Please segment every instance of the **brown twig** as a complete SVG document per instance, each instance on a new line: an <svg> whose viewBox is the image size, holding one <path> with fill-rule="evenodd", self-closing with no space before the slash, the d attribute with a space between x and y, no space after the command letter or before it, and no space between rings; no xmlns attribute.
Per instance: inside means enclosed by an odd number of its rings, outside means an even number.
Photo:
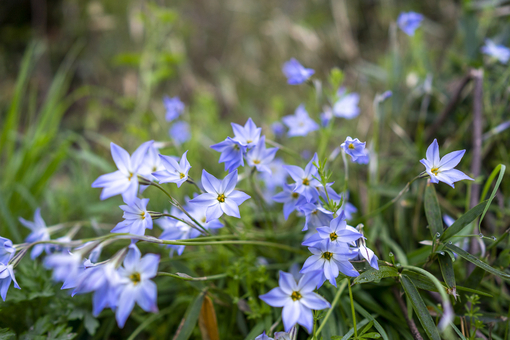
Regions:
<svg viewBox="0 0 510 340"><path fill-rule="evenodd" d="M417 340L423 340L423 338L419 332L415 323L413 319L408 317L408 314L406 305L401 296L399 290L395 287L393 287L393 293L402 311L407 322L409 328L414 339Z"/></svg>
<svg viewBox="0 0 510 340"><path fill-rule="evenodd" d="M447 105L440 114L432 126L427 129L425 134L426 140L430 140L433 135L435 134L438 129L444 122L448 116L452 113L460 98L462 92L473 76L471 69L461 80L456 90Z"/></svg>

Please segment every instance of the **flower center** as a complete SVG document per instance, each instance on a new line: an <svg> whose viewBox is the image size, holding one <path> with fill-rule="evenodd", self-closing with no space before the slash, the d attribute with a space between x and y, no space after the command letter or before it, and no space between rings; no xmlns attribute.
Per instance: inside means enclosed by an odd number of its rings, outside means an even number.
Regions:
<svg viewBox="0 0 510 340"><path fill-rule="evenodd" d="M219 194L221 195L218 195L217 199L220 203L224 203L225 202L225 198L226 198L224 194Z"/></svg>
<svg viewBox="0 0 510 340"><path fill-rule="evenodd" d="M143 212L139 215L141 215L141 219L144 220L146 218L145 214L146 216L146 212Z"/></svg>
<svg viewBox="0 0 510 340"><path fill-rule="evenodd" d="M247 144L253 143L252 142L252 140L247 140Z"/></svg>
<svg viewBox="0 0 510 340"><path fill-rule="evenodd" d="M186 176L185 175L184 173L180 173L180 179L182 179Z"/></svg>
<svg viewBox="0 0 510 340"><path fill-rule="evenodd" d="M338 237L338 236L335 232L331 232L333 233L330 233L330 239L331 241L335 241Z"/></svg>
<svg viewBox="0 0 510 340"><path fill-rule="evenodd" d="M256 164L260 164L260 160L254 160L253 163Z"/></svg>
<svg viewBox="0 0 510 340"><path fill-rule="evenodd" d="M308 178L304 178L302 182L303 185L307 186L311 183L310 182Z"/></svg>
<svg viewBox="0 0 510 340"><path fill-rule="evenodd" d="M157 171L157 167L155 165L152 169L152 172L156 172Z"/></svg>
<svg viewBox="0 0 510 340"><path fill-rule="evenodd" d="M295 301L299 300L303 297L302 296L299 291L293 291L293 293L291 295L292 300Z"/></svg>
<svg viewBox="0 0 510 340"><path fill-rule="evenodd" d="M136 272L134 273L132 273L129 277L129 279L134 283L132 284L136 285L141 281L141 277L140 273Z"/></svg>
<svg viewBox="0 0 510 340"><path fill-rule="evenodd" d="M134 175L132 172L129 172L128 180L130 181Z"/></svg>
<svg viewBox="0 0 510 340"><path fill-rule="evenodd" d="M348 147L350 149L355 149L355 148L354 144L349 144Z"/></svg>
<svg viewBox="0 0 510 340"><path fill-rule="evenodd" d="M439 172L439 168L437 167L435 167L431 169L431 172L435 175L437 176Z"/></svg>
<svg viewBox="0 0 510 340"><path fill-rule="evenodd" d="M297 199L299 196L299 194L295 192L293 192L291 196L293 197L291 198Z"/></svg>
<svg viewBox="0 0 510 340"><path fill-rule="evenodd" d="M323 254L322 252L321 258L323 258L329 261L333 257L333 253L329 252L324 252Z"/></svg>
<svg viewBox="0 0 510 340"><path fill-rule="evenodd" d="M238 151L239 150L240 150L239 146L236 144L234 144L234 149Z"/></svg>
<svg viewBox="0 0 510 340"><path fill-rule="evenodd" d="M206 223L206 217L203 217L201 220L202 223Z"/></svg>

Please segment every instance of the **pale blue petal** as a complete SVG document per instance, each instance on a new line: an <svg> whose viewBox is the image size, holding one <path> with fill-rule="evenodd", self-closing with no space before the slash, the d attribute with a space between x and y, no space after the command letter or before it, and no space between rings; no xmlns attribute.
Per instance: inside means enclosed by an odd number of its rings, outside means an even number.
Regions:
<svg viewBox="0 0 510 340"><path fill-rule="evenodd" d="M111 145L111 151L112 157L118 169L125 174L127 174L131 169L130 157L128 152L119 146L112 142Z"/></svg>
<svg viewBox="0 0 510 340"><path fill-rule="evenodd" d="M267 293L259 296L259 298L269 305L273 307L283 307L289 300L292 301L289 295L284 292L281 288L278 287L273 289Z"/></svg>
<svg viewBox="0 0 510 340"><path fill-rule="evenodd" d="M202 185L207 192L212 193L219 193L220 191L221 184L219 180L213 176L208 173L207 171L203 170L202 175Z"/></svg>
<svg viewBox="0 0 510 340"><path fill-rule="evenodd" d="M466 150L458 150L460 151L455 151L443 156L438 165L438 166L441 170L441 172L452 169L460 162Z"/></svg>

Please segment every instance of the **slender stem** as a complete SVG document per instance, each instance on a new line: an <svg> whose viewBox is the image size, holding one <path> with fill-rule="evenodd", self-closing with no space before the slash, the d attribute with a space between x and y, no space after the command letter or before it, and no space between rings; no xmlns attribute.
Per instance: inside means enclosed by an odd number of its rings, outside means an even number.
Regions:
<svg viewBox="0 0 510 340"><path fill-rule="evenodd" d="M358 338L357 331L356 320L354 304L352 293L352 290L349 277L348 279L347 277L347 282L349 290L349 294L351 306L353 321L354 332L355 338L356 339Z"/></svg>
<svg viewBox="0 0 510 340"><path fill-rule="evenodd" d="M181 204L166 191L162 186L157 183L151 181L151 185L156 187L162 191L170 198L170 202L185 214L189 218L201 229L203 233L210 235L212 234L206 229L183 208Z"/></svg>
<svg viewBox="0 0 510 340"><path fill-rule="evenodd" d="M278 147L279 149L280 150L287 153L292 156L300 160L302 160L303 159L301 155L297 152L283 145L271 140L267 139L266 138L266 143L267 143L275 147Z"/></svg>
<svg viewBox="0 0 510 340"><path fill-rule="evenodd" d="M159 272L158 271L157 276L167 276L175 278L186 281L205 281L218 279L222 278L227 277L227 273L220 274L203 277L196 277L182 276L170 273L164 272Z"/></svg>
<svg viewBox="0 0 510 340"><path fill-rule="evenodd" d="M187 182L195 186L200 193L204 193L203 191L197 184L189 175L188 178L186 182Z"/></svg>
<svg viewBox="0 0 510 340"><path fill-rule="evenodd" d="M342 147L342 158L344 166L344 187L342 199L342 206L345 204L347 195L348 185L349 176L348 171L348 164L346 154L344 149Z"/></svg>
<svg viewBox="0 0 510 340"><path fill-rule="evenodd" d="M406 185L399 193L395 198L388 202L384 205L377 209L372 211L369 213L357 219L352 222L353 225L357 224L370 218L385 210L398 201L408 190L411 184L416 180L423 177L421 174L409 181Z"/></svg>
<svg viewBox="0 0 510 340"><path fill-rule="evenodd" d="M318 338L327 321L331 315L340 298L341 295L345 288L348 283L348 279L345 279L339 287L331 305L331 307L327 312L321 323L321 324L317 330L316 335Z"/></svg>

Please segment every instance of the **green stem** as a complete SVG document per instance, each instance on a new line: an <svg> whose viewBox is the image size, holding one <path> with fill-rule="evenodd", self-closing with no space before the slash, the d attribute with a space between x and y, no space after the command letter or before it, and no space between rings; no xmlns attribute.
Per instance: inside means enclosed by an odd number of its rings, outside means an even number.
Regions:
<svg viewBox="0 0 510 340"><path fill-rule="evenodd" d="M347 282L349 290L349 294L351 306L352 315L353 319L353 324L355 339L359 338L358 337L357 332L356 320L354 303L352 294L352 290L349 277L348 279L347 277Z"/></svg>
<svg viewBox="0 0 510 340"><path fill-rule="evenodd" d="M222 278L227 277L227 273L220 274L203 277L187 277L165 272L159 272L158 271L157 276L167 276L175 278L186 281L205 281L218 279Z"/></svg>
<svg viewBox="0 0 510 340"><path fill-rule="evenodd" d="M298 160L302 160L303 159L301 155L297 152L283 145L271 140L266 139L266 143L272 146L277 147L282 151L287 153L292 156L298 159Z"/></svg>
<svg viewBox="0 0 510 340"><path fill-rule="evenodd" d="M341 295L345 288L348 283L348 279L345 279L339 287L331 305L331 307L327 312L320 325L316 333L317 338L319 336L327 321L331 315L340 298Z"/></svg>

